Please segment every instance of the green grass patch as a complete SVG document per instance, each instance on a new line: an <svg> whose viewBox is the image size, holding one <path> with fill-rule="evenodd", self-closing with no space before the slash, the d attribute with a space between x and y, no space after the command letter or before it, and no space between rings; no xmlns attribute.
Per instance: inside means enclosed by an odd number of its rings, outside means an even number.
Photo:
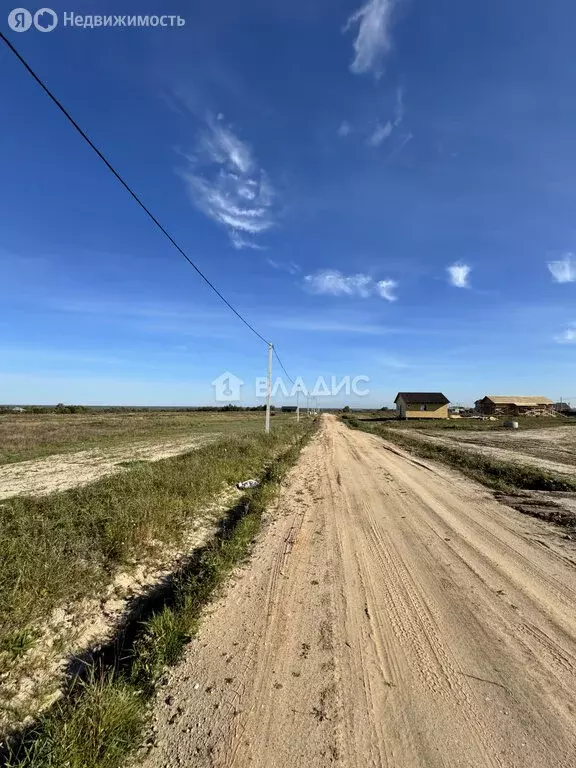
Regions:
<svg viewBox="0 0 576 768"><path fill-rule="evenodd" d="M43 717L36 733L31 734L16 752L8 753L4 763L7 768L19 766L30 768L117 768L139 739L145 719L145 696L135 686L111 672L92 672L87 681L78 681L73 696L73 704L58 706L56 715Z"/></svg>
<svg viewBox="0 0 576 768"><path fill-rule="evenodd" d="M437 460L462 471L472 478L492 488L503 491L509 491L517 489L526 490L561 491L576 492L576 481L569 478L551 473L532 466L503 461L474 452L421 440L402 433L376 422L365 421L360 419L349 419L345 421L352 427L375 434L421 457Z"/></svg>
<svg viewBox="0 0 576 768"><path fill-rule="evenodd" d="M262 433L220 439L186 454L136 466L118 475L112 475L87 486L41 497L16 497L0 502L0 593L2 597L2 609L0 613L0 671L8 653L1 649L14 646L13 638L20 633L27 636L60 605L73 603L89 596L97 596L112 579L114 573L119 567L153 557L165 546L177 543L193 519L211 499L240 480L260 475L265 467L294 440L303 434L308 425L276 422L269 436Z"/></svg>
<svg viewBox="0 0 576 768"><path fill-rule="evenodd" d="M19 744L9 749L5 762L6 768L119 768L140 745L147 704L163 671L179 659L187 642L197 630L203 608L213 597L231 571L249 555L254 538L258 532L263 512L272 499L284 474L296 461L304 443L312 433L313 425L308 421L299 432L295 442L276 456L268 465L258 488L249 492L212 542L200 550L175 581L170 596L137 629L128 646L117 645L115 657L104 664L96 662L86 681L75 686L69 697L56 705L50 713L44 716Z"/></svg>
<svg viewBox="0 0 576 768"><path fill-rule="evenodd" d="M38 637L38 633L28 629L16 629L0 638L0 658L4 658L9 664L22 657L33 647Z"/></svg>

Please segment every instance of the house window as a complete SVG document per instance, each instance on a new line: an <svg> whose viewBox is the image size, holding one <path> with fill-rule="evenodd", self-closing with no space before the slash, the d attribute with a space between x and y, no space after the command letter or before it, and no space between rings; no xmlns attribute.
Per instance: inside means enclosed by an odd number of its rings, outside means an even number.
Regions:
<svg viewBox="0 0 576 768"><path fill-rule="evenodd" d="M425 411L427 410L427 406L426 404L422 404L421 406L420 404L420 411Z"/></svg>

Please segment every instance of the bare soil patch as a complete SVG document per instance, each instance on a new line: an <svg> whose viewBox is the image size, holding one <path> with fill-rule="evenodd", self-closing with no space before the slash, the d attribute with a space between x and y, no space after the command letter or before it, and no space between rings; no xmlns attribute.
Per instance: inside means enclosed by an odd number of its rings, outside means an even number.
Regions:
<svg viewBox="0 0 576 768"><path fill-rule="evenodd" d="M156 461L193 450L218 437L217 434L166 440L158 442L141 441L115 448L84 451L50 456L46 458L19 462L0 466L0 499L18 495L42 495L87 484L107 475L125 471L132 462L145 461Z"/></svg>
<svg viewBox="0 0 576 768"><path fill-rule="evenodd" d="M525 463L531 463L559 472L576 473L576 429L572 426L560 426L560 427L514 431L509 430L495 431L456 431L449 433L445 430L439 431L430 430L428 435L442 441L454 443L464 446L472 446L496 457L516 460ZM414 437L425 436L415 430L411 430L410 435Z"/></svg>

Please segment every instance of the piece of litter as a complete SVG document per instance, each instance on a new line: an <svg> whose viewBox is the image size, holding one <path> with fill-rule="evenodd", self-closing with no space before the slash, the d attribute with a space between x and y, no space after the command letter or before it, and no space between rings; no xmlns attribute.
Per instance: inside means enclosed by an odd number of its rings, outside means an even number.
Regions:
<svg viewBox="0 0 576 768"><path fill-rule="evenodd" d="M249 480L237 483L237 488L242 489L254 488L258 487L260 484L259 480L253 479L249 479Z"/></svg>

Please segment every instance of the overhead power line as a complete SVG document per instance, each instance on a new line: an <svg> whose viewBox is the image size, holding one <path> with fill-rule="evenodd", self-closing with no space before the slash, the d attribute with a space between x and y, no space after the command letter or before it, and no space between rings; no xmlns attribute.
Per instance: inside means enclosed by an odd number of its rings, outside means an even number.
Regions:
<svg viewBox="0 0 576 768"><path fill-rule="evenodd" d="M277 352L275 347L273 347L274 354L281 368L286 376L293 385L296 383L288 373L281 360Z"/></svg>
<svg viewBox="0 0 576 768"><path fill-rule="evenodd" d="M186 253L138 196L115 168L108 160L74 119L68 111L26 61L4 34L0 30L0 38L18 59L27 71L40 86L56 106L65 116L75 129L104 163L108 169L116 178L157 227L193 268L202 279L231 311L239 318L246 327L262 341L267 344L271 343L262 336L246 318L229 302Z"/></svg>

